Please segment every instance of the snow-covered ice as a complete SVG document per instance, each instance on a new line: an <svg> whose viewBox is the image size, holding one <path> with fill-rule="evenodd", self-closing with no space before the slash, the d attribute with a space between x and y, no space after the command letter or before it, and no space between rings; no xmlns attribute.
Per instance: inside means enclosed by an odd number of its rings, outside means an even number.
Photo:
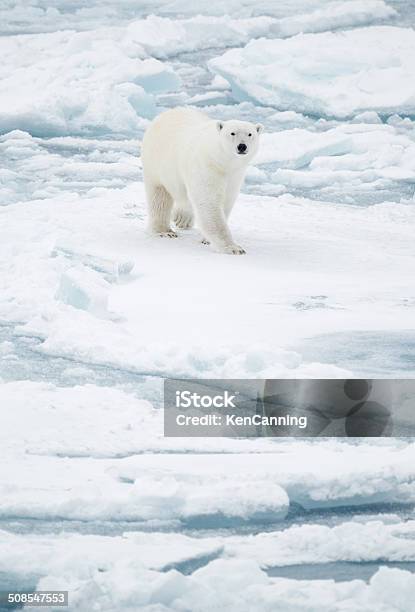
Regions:
<svg viewBox="0 0 415 612"><path fill-rule="evenodd" d="M414 570L415 445L412 439L312 440L193 438L163 438L162 377L306 377L413 376L414 341L415 104L413 3L377 0L329 1L213 0L208 3L168 0L150 2L5 0L0 7L0 304L0 588L69 589L71 612L112 611L223 610L413 612ZM231 218L232 232L248 251L244 258L225 257L200 244L197 230L183 232L175 242L148 237L139 143L150 120L162 110L180 104L198 106L215 118L260 121L266 128L259 152Z"/></svg>

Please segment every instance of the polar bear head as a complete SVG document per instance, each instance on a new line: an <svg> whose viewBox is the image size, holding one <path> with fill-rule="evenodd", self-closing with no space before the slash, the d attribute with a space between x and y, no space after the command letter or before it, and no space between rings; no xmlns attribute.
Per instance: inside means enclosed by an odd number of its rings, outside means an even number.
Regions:
<svg viewBox="0 0 415 612"><path fill-rule="evenodd" d="M220 143L223 151L230 157L237 157L247 162L254 157L258 149L259 141L259 135L263 130L262 124L256 124L235 120L217 121L216 126L220 139Z"/></svg>

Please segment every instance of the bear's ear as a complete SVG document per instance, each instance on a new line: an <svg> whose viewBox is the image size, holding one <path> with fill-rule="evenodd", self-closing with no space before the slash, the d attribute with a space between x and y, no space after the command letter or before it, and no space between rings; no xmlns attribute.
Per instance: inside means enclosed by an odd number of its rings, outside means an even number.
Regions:
<svg viewBox="0 0 415 612"><path fill-rule="evenodd" d="M264 126L262 124L258 123L255 127L258 134L262 133L264 130Z"/></svg>
<svg viewBox="0 0 415 612"><path fill-rule="evenodd" d="M220 132L223 128L223 122L219 121L218 122L217 120L216 125L218 132Z"/></svg>

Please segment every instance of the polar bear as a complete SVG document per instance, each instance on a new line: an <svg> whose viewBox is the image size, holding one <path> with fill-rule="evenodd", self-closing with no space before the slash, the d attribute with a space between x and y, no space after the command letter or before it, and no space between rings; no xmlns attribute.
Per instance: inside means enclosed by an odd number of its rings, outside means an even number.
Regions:
<svg viewBox="0 0 415 612"><path fill-rule="evenodd" d="M263 129L263 125L234 120L226 121L216 121L199 111L186 108L176 108L162 113L154 120L145 133L142 145L142 160L145 186L149 215L149 231L160 236L178 237L171 227L172 214L177 228L187 229L192 226L195 219L206 244L211 243L217 251L232 254L244 254L245 250L234 242L227 224L227 220L240 190L248 165L258 151L259 135Z"/></svg>

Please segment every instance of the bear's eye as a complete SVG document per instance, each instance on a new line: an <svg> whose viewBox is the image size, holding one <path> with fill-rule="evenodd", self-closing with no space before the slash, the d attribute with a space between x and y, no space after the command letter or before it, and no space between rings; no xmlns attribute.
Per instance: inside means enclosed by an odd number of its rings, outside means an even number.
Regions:
<svg viewBox="0 0 415 612"><path fill-rule="evenodd" d="M233 132L231 132L231 136L235 136L235 133Z"/></svg>
<svg viewBox="0 0 415 612"><path fill-rule="evenodd" d="M252 133L250 133L249 132L248 137L251 137L252 135Z"/></svg>

